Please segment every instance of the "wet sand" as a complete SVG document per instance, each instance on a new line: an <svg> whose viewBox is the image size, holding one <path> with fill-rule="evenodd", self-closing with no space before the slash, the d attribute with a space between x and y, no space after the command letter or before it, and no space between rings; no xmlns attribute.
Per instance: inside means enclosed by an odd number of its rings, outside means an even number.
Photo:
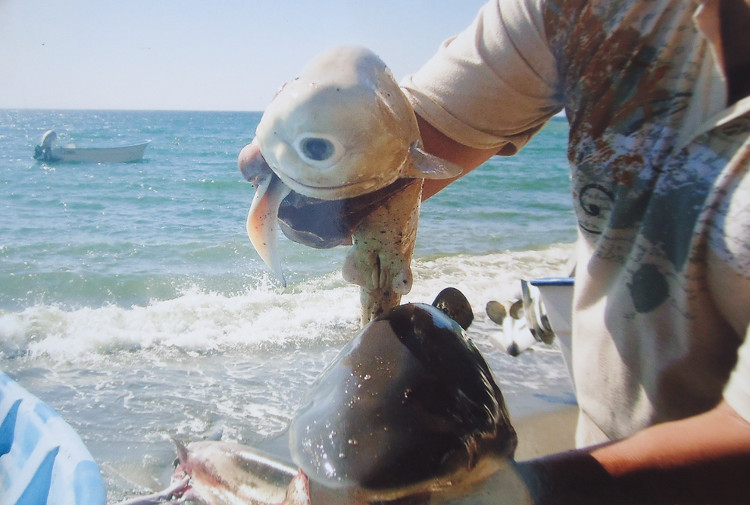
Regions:
<svg viewBox="0 0 750 505"><path fill-rule="evenodd" d="M575 448L575 432L578 410L577 406L565 406L555 410L525 416L513 421L516 430L519 438L519 444L514 458L519 461L536 458L548 454L569 450Z"/></svg>

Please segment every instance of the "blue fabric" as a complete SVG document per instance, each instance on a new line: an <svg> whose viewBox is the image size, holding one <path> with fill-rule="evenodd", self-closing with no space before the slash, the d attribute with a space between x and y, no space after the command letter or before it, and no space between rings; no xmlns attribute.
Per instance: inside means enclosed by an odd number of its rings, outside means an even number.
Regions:
<svg viewBox="0 0 750 505"><path fill-rule="evenodd" d="M0 420L0 505L106 505L106 490L98 467L78 436L56 411L21 387L0 371L0 404L2 408Z"/></svg>
<svg viewBox="0 0 750 505"><path fill-rule="evenodd" d="M11 449L13 442L18 409L22 400L18 399L13 405L3 420L2 424L0 424L0 456L8 453Z"/></svg>
<svg viewBox="0 0 750 505"><path fill-rule="evenodd" d="M74 483L76 505L104 505L106 502L106 490L97 465L94 461L81 461L77 466L75 470Z"/></svg>
<svg viewBox="0 0 750 505"><path fill-rule="evenodd" d="M40 431L39 427L31 423L26 423L21 425L21 432L18 436L20 439L20 444L16 444L21 448L20 453L17 454L19 467L25 464L36 448L42 436L42 432Z"/></svg>
<svg viewBox="0 0 750 505"><path fill-rule="evenodd" d="M59 451L59 447L56 447L47 454L24 491L17 501L15 505L46 505L51 485L52 472L55 460Z"/></svg>
<svg viewBox="0 0 750 505"><path fill-rule="evenodd" d="M41 420L46 423L49 419L59 417L59 414L46 404L42 402L38 402L34 407L34 411Z"/></svg>

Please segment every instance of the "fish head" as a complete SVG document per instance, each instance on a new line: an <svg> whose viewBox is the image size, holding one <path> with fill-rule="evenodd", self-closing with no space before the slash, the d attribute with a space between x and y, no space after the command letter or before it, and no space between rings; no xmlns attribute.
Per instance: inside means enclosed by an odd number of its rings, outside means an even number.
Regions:
<svg viewBox="0 0 750 505"><path fill-rule="evenodd" d="M500 391L486 362L458 323L435 306L423 304L406 304L398 306L365 326L317 379L293 419L290 429L290 448L293 460L312 481L334 489L351 490L366 500L391 500L433 492L483 479L512 457L517 441Z"/></svg>
<svg viewBox="0 0 750 505"><path fill-rule="evenodd" d="M460 168L419 151L420 137L415 115L409 102L383 61L369 49L353 46L341 46L325 51L310 62L296 79L286 84L267 107L257 128L254 140L268 165L287 187L302 195L324 200L339 200L354 197L375 191L389 185L399 178L448 177L458 175Z"/></svg>
<svg viewBox="0 0 750 505"><path fill-rule="evenodd" d="M313 59L296 79L286 84L267 107L257 127L254 140L240 152L238 164L241 174L257 188L247 219L248 236L261 257L283 281L276 237L279 226L290 239L313 247L326 248L351 242L353 232L365 218L415 179L426 178L438 179L456 177L462 172L460 167L423 151L415 113L387 67L372 51L356 46L333 47Z"/></svg>

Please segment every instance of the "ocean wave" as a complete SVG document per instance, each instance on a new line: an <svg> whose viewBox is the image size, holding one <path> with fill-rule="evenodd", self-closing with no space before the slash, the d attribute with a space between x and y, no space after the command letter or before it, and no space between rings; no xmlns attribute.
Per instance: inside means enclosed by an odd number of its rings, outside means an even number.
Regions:
<svg viewBox="0 0 750 505"><path fill-rule="evenodd" d="M55 305L35 305L16 312L0 314L0 355L7 357L26 355L34 357L44 356L57 360L72 360L120 351L162 348L175 348L187 351L208 352L228 347L245 346L284 346L292 342L300 344L310 340L320 341L345 330L354 331L357 312L355 304L341 302L358 297L355 288L322 278L317 280L316 287L301 285L292 290L281 290L271 286L232 296L193 287L174 299L153 301L144 306L121 307L114 305L68 309Z"/></svg>
<svg viewBox="0 0 750 505"><path fill-rule="evenodd" d="M133 352L145 349L175 349L185 352L208 353L228 348L245 347L249 349L283 349L290 346L314 346L345 342L358 329L359 297L358 288L343 281L338 271L282 288L268 278L252 289L232 294L221 293L194 285L173 298L126 307L111 304L97 307L67 308L58 304L37 304L18 311L0 312L0 358L11 359L18 356L47 357L55 360L70 361L108 355L115 352ZM413 289L402 301L430 303L440 290L448 286L456 287L465 293L476 313L480 333L487 322L483 314L486 301L512 299L518 296L520 279L560 274L572 250L570 245L556 245L539 251L506 252L482 255L460 255L414 260L413 268L415 278Z"/></svg>

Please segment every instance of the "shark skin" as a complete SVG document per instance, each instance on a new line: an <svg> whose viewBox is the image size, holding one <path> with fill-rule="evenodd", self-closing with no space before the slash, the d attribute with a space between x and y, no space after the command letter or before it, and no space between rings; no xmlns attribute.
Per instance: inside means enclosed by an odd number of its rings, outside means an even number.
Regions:
<svg viewBox="0 0 750 505"><path fill-rule="evenodd" d="M506 467L516 448L517 438L500 390L487 363L464 331L474 319L471 308L464 295L453 287L440 293L432 305L413 303L401 305L378 317L359 331L318 377L302 400L289 428L289 446L292 459L312 482L353 498L358 502L375 503L405 500L415 503L467 498L473 494L476 485Z"/></svg>

